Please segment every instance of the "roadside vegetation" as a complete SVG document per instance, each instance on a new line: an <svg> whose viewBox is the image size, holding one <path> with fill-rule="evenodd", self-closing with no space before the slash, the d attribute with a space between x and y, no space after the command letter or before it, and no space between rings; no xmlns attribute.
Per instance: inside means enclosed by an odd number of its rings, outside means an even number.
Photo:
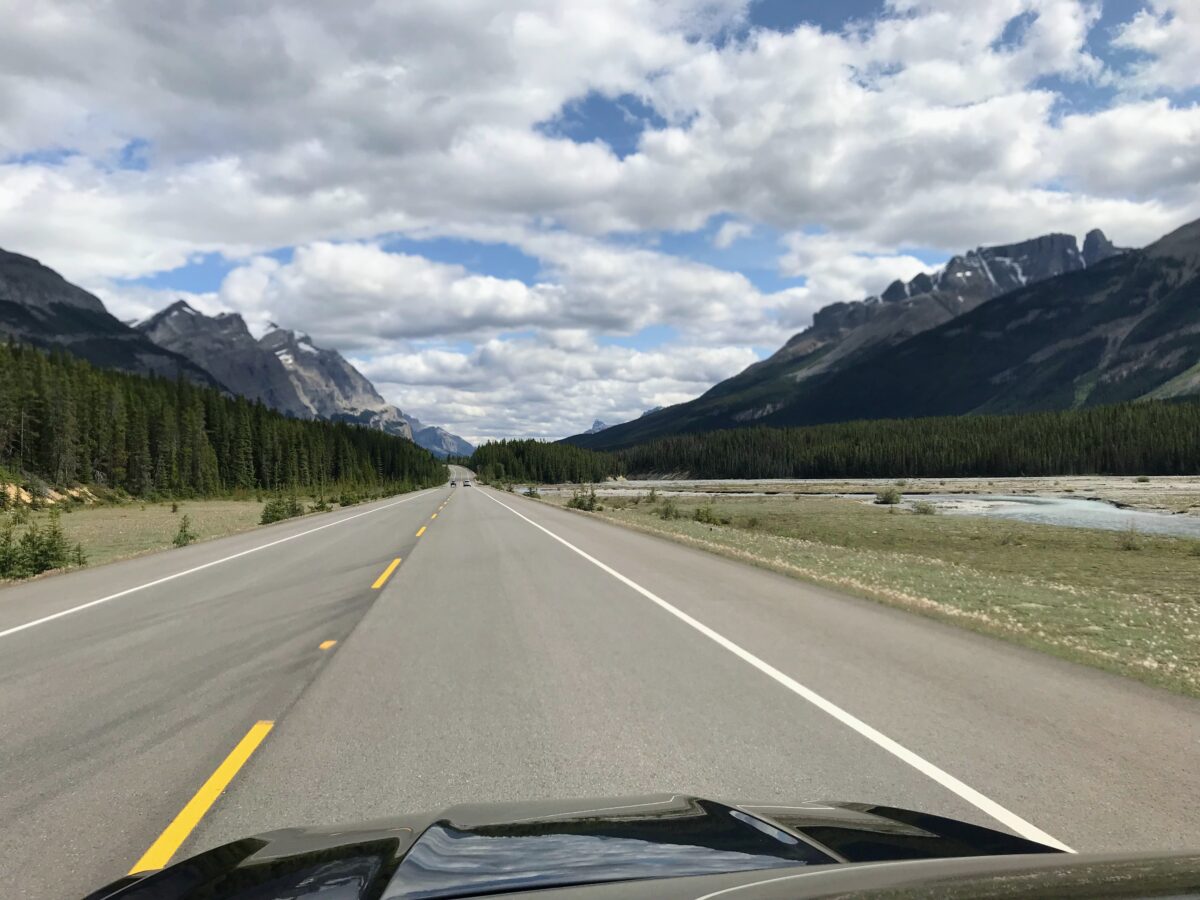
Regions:
<svg viewBox="0 0 1200 900"><path fill-rule="evenodd" d="M931 616L1200 697L1200 593L1196 589L1200 540L1042 525L969 516L932 515L929 510L827 497L684 497L656 491L632 496L601 496L604 518L843 591ZM555 502L566 503L566 496L545 494Z"/></svg>
<svg viewBox="0 0 1200 900"><path fill-rule="evenodd" d="M27 513L6 516L0 523L0 579L15 579L33 576L53 569L86 565L86 558L81 543L71 544L61 525L61 513L55 510L48 513L42 522L32 521Z"/></svg>
<svg viewBox="0 0 1200 900"><path fill-rule="evenodd" d="M255 403L192 384L101 369L61 352L50 354L13 343L0 343L0 580L20 579L53 570L109 561L158 549L177 547L315 511L332 510L330 498L345 506L442 483L446 465L408 440L350 424L291 419Z"/></svg>
<svg viewBox="0 0 1200 900"><path fill-rule="evenodd" d="M326 511L388 496L383 489L374 492L345 495L346 503L332 503L323 496L283 495L257 498L252 494L240 499L222 499L142 501L134 499L64 500L54 504L8 504L8 509L0 508L0 581L22 579L49 571L101 564L173 547L183 547L306 514Z"/></svg>
<svg viewBox="0 0 1200 900"><path fill-rule="evenodd" d="M281 495L266 501L263 507L260 519L260 524L265 525L303 515L305 511L304 504L294 495Z"/></svg>

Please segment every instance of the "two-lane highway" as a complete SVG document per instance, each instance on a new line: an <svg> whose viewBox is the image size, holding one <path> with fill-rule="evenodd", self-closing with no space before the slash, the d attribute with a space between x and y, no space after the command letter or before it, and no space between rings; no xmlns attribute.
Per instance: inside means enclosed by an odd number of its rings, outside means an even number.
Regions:
<svg viewBox="0 0 1200 900"><path fill-rule="evenodd" d="M31 897L76 897L130 869L228 753L257 721L276 722L302 693L379 595L372 587L388 564L407 555L418 541L414 534L452 493L440 488L261 529L234 537L0 590L0 860L8 892Z"/></svg>
<svg viewBox="0 0 1200 900"><path fill-rule="evenodd" d="M19 897L71 897L125 871L166 832L182 856L259 830L306 823L338 823L459 802L677 790L745 800L853 799L922 808L1089 850L1199 847L1200 704L1115 677L509 494L476 486L439 489L208 545L0 591L0 632L122 588L284 538L283 542L0 638L0 756L6 777L0 792L0 869L15 873Z"/></svg>

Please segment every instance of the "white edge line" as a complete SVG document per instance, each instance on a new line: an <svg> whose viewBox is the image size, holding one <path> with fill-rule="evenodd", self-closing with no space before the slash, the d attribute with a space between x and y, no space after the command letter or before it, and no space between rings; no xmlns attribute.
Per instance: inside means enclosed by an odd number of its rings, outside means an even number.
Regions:
<svg viewBox="0 0 1200 900"><path fill-rule="evenodd" d="M581 549L494 497L485 489L481 493L615 578L829 715L1027 839L1073 853L1071 848L971 787L800 683Z"/></svg>
<svg viewBox="0 0 1200 900"><path fill-rule="evenodd" d="M236 559L332 527L408 502L426 494L435 489L430 489L394 502L336 520L317 527L264 544L215 560L115 593L88 602L8 629L0 632L0 639L25 630L84 610Z"/></svg>

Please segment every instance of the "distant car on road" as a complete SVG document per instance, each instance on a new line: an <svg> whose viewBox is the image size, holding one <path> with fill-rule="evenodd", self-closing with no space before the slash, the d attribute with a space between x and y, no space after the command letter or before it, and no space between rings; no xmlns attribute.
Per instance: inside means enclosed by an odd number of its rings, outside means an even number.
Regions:
<svg viewBox="0 0 1200 900"><path fill-rule="evenodd" d="M473 485L472 484L470 480L468 480L464 479L464 487L468 487Z"/></svg>
<svg viewBox="0 0 1200 900"><path fill-rule="evenodd" d="M457 486L457 481L455 480L451 480L450 484L451 488Z"/></svg>

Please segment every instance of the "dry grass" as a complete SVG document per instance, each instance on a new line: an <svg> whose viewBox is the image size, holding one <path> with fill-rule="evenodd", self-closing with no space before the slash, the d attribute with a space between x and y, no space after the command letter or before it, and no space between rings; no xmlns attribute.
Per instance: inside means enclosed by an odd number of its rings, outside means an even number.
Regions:
<svg viewBox="0 0 1200 900"><path fill-rule="evenodd" d="M673 497L679 518L660 518L659 502L626 503L613 507L606 498L602 517L861 596L903 607L1200 697L1200 589L1196 559L1200 543L1192 539L1136 535L1136 552L1121 552L1129 543L1129 535L1107 531L1039 525L966 516L916 515L847 500L808 496L688 498ZM710 508L703 523L693 517L700 508Z"/></svg>
<svg viewBox="0 0 1200 900"><path fill-rule="evenodd" d="M258 526L263 504L252 500L180 501L177 512L172 512L172 503L136 503L63 506L60 524L70 544L82 543L89 565L96 565L172 547L183 515L188 515L191 530L199 541L230 535ZM49 514L46 510L29 513L30 521L41 523Z"/></svg>

